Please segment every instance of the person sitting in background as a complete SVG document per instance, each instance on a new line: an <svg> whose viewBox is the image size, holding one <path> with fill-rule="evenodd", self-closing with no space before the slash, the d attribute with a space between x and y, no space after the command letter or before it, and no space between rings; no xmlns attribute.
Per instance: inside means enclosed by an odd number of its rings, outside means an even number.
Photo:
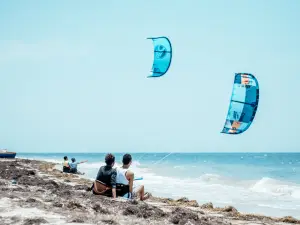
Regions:
<svg viewBox="0 0 300 225"><path fill-rule="evenodd" d="M68 173L70 172L70 166L68 161L68 157L66 156L64 156L63 168L63 172Z"/></svg>
<svg viewBox="0 0 300 225"><path fill-rule="evenodd" d="M118 197L119 196L130 198L139 197L141 201L148 199L151 195L148 193L144 194L144 185L135 185L133 184L134 178L134 174L133 172L129 170L129 168L132 162L132 158L130 154L125 154L123 157L123 161L122 159L123 165L115 170L117 170L117 176L116 181L117 187L116 192Z"/></svg>
<svg viewBox="0 0 300 225"><path fill-rule="evenodd" d="M77 165L83 163L87 162L88 160L83 161L79 162L78 161L77 163L75 158L72 158L71 161L73 162L69 163L70 169L70 173L80 174L82 175L85 173L80 173L77 169Z"/></svg>
<svg viewBox="0 0 300 225"><path fill-rule="evenodd" d="M117 175L116 171L113 167L115 162L115 156L110 153L106 155L105 160L106 165L105 166L101 166L96 177L96 179L93 184L91 188L93 192L93 194L98 195L102 195L110 197L116 198L116 175Z"/></svg>

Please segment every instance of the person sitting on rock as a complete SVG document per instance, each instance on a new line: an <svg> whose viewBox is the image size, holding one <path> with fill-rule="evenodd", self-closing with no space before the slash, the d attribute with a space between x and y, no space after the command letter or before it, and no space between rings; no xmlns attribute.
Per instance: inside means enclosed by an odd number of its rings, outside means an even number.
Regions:
<svg viewBox="0 0 300 225"><path fill-rule="evenodd" d="M117 170L117 176L116 180L117 186L117 196L120 196L130 198L139 197L141 201L148 199L151 195L148 193L144 194L144 185L135 185L133 184L134 178L134 174L133 172L129 170L129 168L132 162L132 156L129 154L125 154L123 157L123 161L122 159L123 165L115 170Z"/></svg>
<svg viewBox="0 0 300 225"><path fill-rule="evenodd" d="M77 165L83 163L87 162L88 160L83 161L79 162L78 161L77 163L75 158L72 158L71 161L73 162L69 163L70 169L70 173L79 174L83 175L85 173L80 173L77 169Z"/></svg>
<svg viewBox="0 0 300 225"><path fill-rule="evenodd" d="M117 175L116 171L113 167L115 162L115 156L110 153L106 155L105 160L106 165L105 166L101 166L96 177L96 179L93 184L91 188L93 192L93 194L98 195L102 195L110 197L116 198L116 175Z"/></svg>
<svg viewBox="0 0 300 225"><path fill-rule="evenodd" d="M64 156L63 168L63 172L68 173L70 172L70 166L68 161L68 157L66 156Z"/></svg>

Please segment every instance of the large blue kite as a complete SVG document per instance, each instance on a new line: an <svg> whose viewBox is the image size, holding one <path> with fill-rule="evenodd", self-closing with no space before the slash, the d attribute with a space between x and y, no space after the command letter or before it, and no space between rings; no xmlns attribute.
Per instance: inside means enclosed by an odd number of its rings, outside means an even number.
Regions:
<svg viewBox="0 0 300 225"><path fill-rule="evenodd" d="M154 59L152 69L150 75L147 77L160 77L164 75L168 70L171 64L172 58L172 46L170 40L166 37L151 37L146 39L150 39L153 41L154 49Z"/></svg>
<svg viewBox="0 0 300 225"><path fill-rule="evenodd" d="M250 126L255 116L258 107L259 97L259 85L257 80L252 74L246 73L236 73L235 76L231 99L227 116L225 124L223 129L221 133L232 134L238 134L242 133L247 130Z"/></svg>

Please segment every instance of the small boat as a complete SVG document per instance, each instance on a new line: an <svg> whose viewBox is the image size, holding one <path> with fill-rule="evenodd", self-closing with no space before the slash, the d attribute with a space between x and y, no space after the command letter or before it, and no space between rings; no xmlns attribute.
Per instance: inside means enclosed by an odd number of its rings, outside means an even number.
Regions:
<svg viewBox="0 0 300 225"><path fill-rule="evenodd" d="M16 152L8 152L7 149L0 149L0 158L15 158L16 154Z"/></svg>

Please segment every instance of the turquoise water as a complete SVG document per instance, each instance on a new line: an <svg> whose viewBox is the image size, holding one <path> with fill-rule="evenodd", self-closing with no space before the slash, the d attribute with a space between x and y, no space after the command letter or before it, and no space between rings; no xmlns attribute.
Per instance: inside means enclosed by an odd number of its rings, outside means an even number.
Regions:
<svg viewBox="0 0 300 225"><path fill-rule="evenodd" d="M232 205L242 212L259 213L274 216L283 216L290 215L300 219L300 153L172 153L134 153L132 169L139 176L143 176L144 180L139 182L144 184L147 190L157 196L178 198L183 196L197 200L200 204L211 201L214 205L219 206ZM79 170L86 173L86 177L94 179L99 168L103 164L105 153L66 153L69 158L75 157L77 161L88 160L88 163L79 165ZM64 154L59 153L49 154L38 154L34 153L30 154L20 153L18 157L30 158L47 160L55 162L62 162ZM117 165L121 163L123 153L115 153Z"/></svg>

